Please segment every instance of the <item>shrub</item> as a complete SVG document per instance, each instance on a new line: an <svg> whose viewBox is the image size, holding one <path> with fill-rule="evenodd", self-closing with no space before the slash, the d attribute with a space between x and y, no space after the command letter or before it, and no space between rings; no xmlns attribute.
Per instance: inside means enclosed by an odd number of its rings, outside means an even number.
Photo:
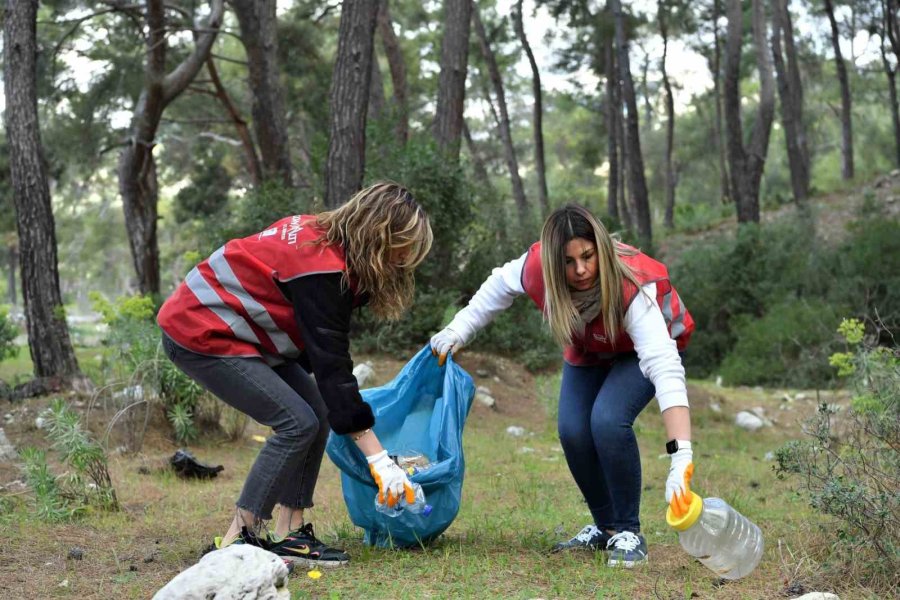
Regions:
<svg viewBox="0 0 900 600"><path fill-rule="evenodd" d="M836 408L822 404L817 415L807 423L805 430L812 439L789 442L776 453L776 470L780 477L797 476L804 485L812 506L823 513L833 516L840 522L834 547L835 553L845 564L863 568L873 575L894 578L900 565L900 465L900 353L895 346L890 348L875 346L873 336L863 338L862 324L857 320L844 321L839 329L847 344L847 352L834 354L830 362L848 377L854 396L845 423L840 428L835 421Z"/></svg>
<svg viewBox="0 0 900 600"><path fill-rule="evenodd" d="M5 306L0 306L0 361L17 356L19 348L15 343L15 339L18 335L18 329L16 325L9 315L9 308Z"/></svg>

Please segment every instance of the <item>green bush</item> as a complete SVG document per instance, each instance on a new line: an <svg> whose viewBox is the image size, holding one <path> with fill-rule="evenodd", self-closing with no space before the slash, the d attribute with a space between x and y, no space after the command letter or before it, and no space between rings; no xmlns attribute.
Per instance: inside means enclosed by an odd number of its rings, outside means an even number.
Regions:
<svg viewBox="0 0 900 600"><path fill-rule="evenodd" d="M840 318L833 307L821 300L808 299L787 301L773 307L760 319L752 319L745 315L734 319L733 328L737 341L721 364L721 374L728 385L762 385L804 387L813 387L821 385L832 377L826 358L833 352L836 341L833 333Z"/></svg>
<svg viewBox="0 0 900 600"><path fill-rule="evenodd" d="M19 348L15 343L15 339L18 335L19 331L16 325L9 317L9 308L6 306L0 306L0 361L17 356Z"/></svg>
<svg viewBox="0 0 900 600"><path fill-rule="evenodd" d="M864 338L862 322L851 320L842 322L839 330L847 342L847 351L833 355L831 361L841 374L847 375L854 395L847 417L842 423L836 422L837 408L823 404L815 417L804 428L813 439L789 442L776 453L776 470L781 478L795 477L804 487L814 508L837 519L840 526L827 525L827 531L836 535L833 549L837 558L846 564L861 568L876 581L880 579L896 582L896 574L900 565L900 464L900 351L895 347L875 346L875 335Z"/></svg>

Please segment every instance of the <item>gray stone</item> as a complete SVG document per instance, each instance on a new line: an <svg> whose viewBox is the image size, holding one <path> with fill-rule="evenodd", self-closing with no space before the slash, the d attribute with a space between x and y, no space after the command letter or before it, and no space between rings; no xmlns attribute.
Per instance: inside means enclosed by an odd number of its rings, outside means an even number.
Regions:
<svg viewBox="0 0 900 600"><path fill-rule="evenodd" d="M15 448L8 439L3 428L0 428L0 461L8 462L18 461L18 454Z"/></svg>
<svg viewBox="0 0 900 600"><path fill-rule="evenodd" d="M832 593L824 592L811 592L795 598L793 600L840 600L839 596Z"/></svg>
<svg viewBox="0 0 900 600"><path fill-rule="evenodd" d="M153 600L205 600L212 598L219 600L290 600L290 592L287 587L289 572L282 559L273 553L250 545L232 545L205 555L198 563L179 574L153 596Z"/></svg>
<svg viewBox="0 0 900 600"><path fill-rule="evenodd" d="M755 431L762 428L766 425L765 421L753 413L746 411L740 411L735 418L735 424L739 427L748 431Z"/></svg>
<svg viewBox="0 0 900 600"><path fill-rule="evenodd" d="M716 413L721 413L722 411L721 405L717 402L712 400L709 404L709 406L710 410Z"/></svg>
<svg viewBox="0 0 900 600"><path fill-rule="evenodd" d="M506 433L514 437L521 437L526 433L524 428L519 426L510 426L506 428Z"/></svg>
<svg viewBox="0 0 900 600"><path fill-rule="evenodd" d="M371 363L365 362L355 366L353 370L353 374L356 378L360 388L367 386L374 379L375 373Z"/></svg>
<svg viewBox="0 0 900 600"><path fill-rule="evenodd" d="M474 399L475 401L484 406L496 410L496 400L491 395L489 388L482 386L477 386L476 393Z"/></svg>
<svg viewBox="0 0 900 600"><path fill-rule="evenodd" d="M84 555L84 550L77 546L70 548L68 554L68 558L73 560L77 560L79 561L83 559Z"/></svg>

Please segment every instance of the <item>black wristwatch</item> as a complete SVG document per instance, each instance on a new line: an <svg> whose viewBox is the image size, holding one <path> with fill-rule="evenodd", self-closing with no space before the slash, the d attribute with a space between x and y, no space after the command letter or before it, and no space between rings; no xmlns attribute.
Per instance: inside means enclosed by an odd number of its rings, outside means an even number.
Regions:
<svg viewBox="0 0 900 600"><path fill-rule="evenodd" d="M667 454L671 455L675 453L681 449L691 449L691 441L673 439L666 443L666 448Z"/></svg>

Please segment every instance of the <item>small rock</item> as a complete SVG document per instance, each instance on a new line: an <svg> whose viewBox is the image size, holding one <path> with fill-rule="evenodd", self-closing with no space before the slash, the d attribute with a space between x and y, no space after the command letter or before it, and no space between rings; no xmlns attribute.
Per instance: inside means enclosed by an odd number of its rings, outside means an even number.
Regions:
<svg viewBox="0 0 900 600"><path fill-rule="evenodd" d="M360 388L364 387L374 378L375 372L370 362L366 362L355 366L353 370L353 374L357 381Z"/></svg>
<svg viewBox="0 0 900 600"><path fill-rule="evenodd" d="M485 369L480 368L475 371L476 375L483 378L489 376L489 372Z"/></svg>
<svg viewBox="0 0 900 600"><path fill-rule="evenodd" d="M839 596L832 593L822 592L811 592L795 598L794 600L840 600Z"/></svg>
<svg viewBox="0 0 900 600"><path fill-rule="evenodd" d="M794 401L794 399L788 393L784 393L781 398L782 402L790 403Z"/></svg>
<svg viewBox="0 0 900 600"><path fill-rule="evenodd" d="M742 411L735 416L735 425L748 431L755 431L762 428L766 425L764 421L756 415L750 412Z"/></svg>
<svg viewBox="0 0 900 600"><path fill-rule="evenodd" d="M721 413L722 411L721 405L717 402L712 400L709 404L709 406L710 410L716 413Z"/></svg>
<svg viewBox="0 0 900 600"><path fill-rule="evenodd" d="M501 383L501 379L499 377L495 375L493 378L494 381L498 383Z"/></svg>
<svg viewBox="0 0 900 600"><path fill-rule="evenodd" d="M519 437L524 436L526 432L524 428L519 426L510 426L506 428L506 433L514 437Z"/></svg>
<svg viewBox="0 0 900 600"><path fill-rule="evenodd" d="M0 461L7 462L13 462L18 460L18 454L15 448L8 439L2 427L0 429Z"/></svg>
<svg viewBox="0 0 900 600"><path fill-rule="evenodd" d="M74 560L78 560L78 561L82 560L84 555L84 551L82 548L75 546L70 549L68 553L68 558Z"/></svg>
<svg viewBox="0 0 900 600"><path fill-rule="evenodd" d="M58 586L60 588L68 588L69 584L69 583L68 579L65 579L59 583Z"/></svg>
<svg viewBox="0 0 900 600"><path fill-rule="evenodd" d="M491 395L489 388L482 386L477 386L476 393L474 400L480 404L487 407L487 408L496 409L496 400Z"/></svg>
<svg viewBox="0 0 900 600"><path fill-rule="evenodd" d="M764 460L767 461L773 461L775 458L775 453L771 451L768 451L764 456Z"/></svg>

